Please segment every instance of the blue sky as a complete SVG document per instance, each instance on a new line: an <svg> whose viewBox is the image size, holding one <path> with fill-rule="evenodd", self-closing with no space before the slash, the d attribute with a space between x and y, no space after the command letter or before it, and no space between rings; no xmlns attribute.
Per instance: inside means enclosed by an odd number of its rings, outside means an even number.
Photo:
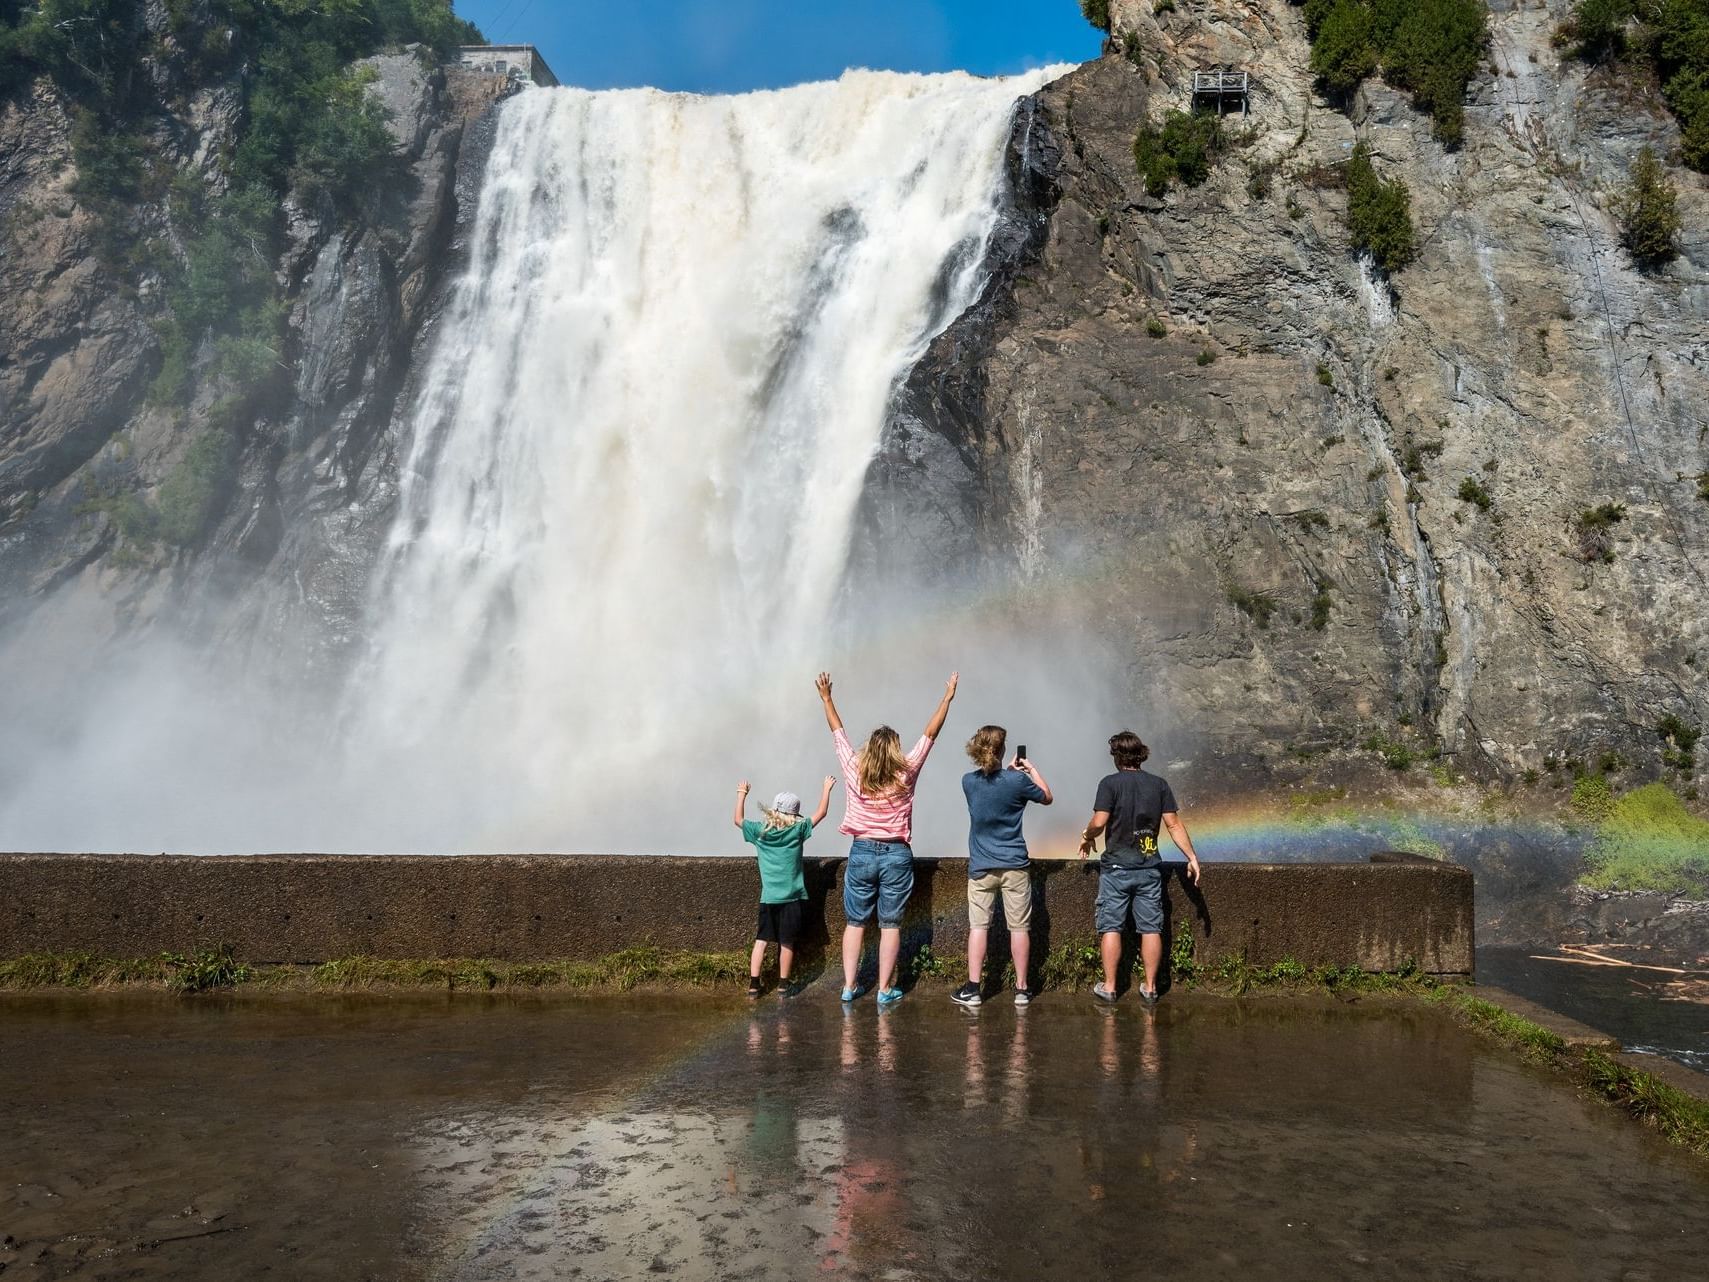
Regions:
<svg viewBox="0 0 1709 1282"><path fill-rule="evenodd" d="M562 82L589 88L652 86L674 91L735 92L833 78L848 66L911 71L965 70L981 74L1013 73L1047 63L1083 61L1097 55L1101 37L1082 17L1077 0L749 0L651 0L650 4L615 0L455 0L456 13L475 22L494 43L535 43Z"/></svg>

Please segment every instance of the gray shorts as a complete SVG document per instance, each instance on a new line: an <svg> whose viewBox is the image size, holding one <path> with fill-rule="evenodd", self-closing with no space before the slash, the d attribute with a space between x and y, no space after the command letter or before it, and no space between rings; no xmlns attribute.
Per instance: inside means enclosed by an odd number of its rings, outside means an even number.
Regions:
<svg viewBox="0 0 1709 1282"><path fill-rule="evenodd" d="M1161 865L1139 868L1103 867L1100 871L1100 881L1095 907L1095 929L1100 934L1124 931L1130 914L1138 934L1161 934L1163 929L1162 870Z"/></svg>

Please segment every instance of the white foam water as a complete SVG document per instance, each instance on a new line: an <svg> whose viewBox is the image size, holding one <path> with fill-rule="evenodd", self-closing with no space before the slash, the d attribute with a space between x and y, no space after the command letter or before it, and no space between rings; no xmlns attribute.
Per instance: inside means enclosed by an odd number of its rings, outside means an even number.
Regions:
<svg viewBox="0 0 1709 1282"><path fill-rule="evenodd" d="M1014 103L1053 73L1002 79L850 72L837 81L727 98L564 89L527 92L505 107L486 172L467 274L447 312L414 413L399 516L376 585L368 657L355 677L344 739L358 759L394 763L393 783L414 796L394 834L414 844L652 848L678 806L715 803L688 779L710 757L721 759L720 800L740 762L786 757L816 716L809 683L827 647L857 504L895 386L931 340L978 295L985 244L998 216L1003 154Z"/></svg>

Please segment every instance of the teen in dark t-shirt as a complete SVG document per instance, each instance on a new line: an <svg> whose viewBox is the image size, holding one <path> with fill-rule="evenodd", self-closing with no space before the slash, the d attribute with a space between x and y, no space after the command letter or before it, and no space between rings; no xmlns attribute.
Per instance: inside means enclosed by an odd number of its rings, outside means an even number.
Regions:
<svg viewBox="0 0 1709 1282"><path fill-rule="evenodd" d="M1178 811L1169 783L1160 777L1137 769L1120 770L1103 778L1097 788L1094 811L1109 815L1105 828L1106 847L1101 859L1102 867L1139 868L1157 866L1161 861L1158 837L1164 816Z"/></svg>
<svg viewBox="0 0 1709 1282"><path fill-rule="evenodd" d="M1201 868L1167 782L1140 769L1150 752L1137 735L1125 730L1111 737L1109 745L1117 770L1099 783L1093 814L1082 836L1081 858L1089 856L1099 835L1106 835L1106 849L1100 861L1100 881L1095 910L1095 928L1100 935L1104 980L1093 987L1093 996L1101 1002L1115 1002L1122 933L1131 919L1139 937L1145 979L1139 995L1149 1005L1157 1000L1156 979L1162 956L1162 874L1158 832L1164 828L1187 857L1189 878L1197 885Z"/></svg>

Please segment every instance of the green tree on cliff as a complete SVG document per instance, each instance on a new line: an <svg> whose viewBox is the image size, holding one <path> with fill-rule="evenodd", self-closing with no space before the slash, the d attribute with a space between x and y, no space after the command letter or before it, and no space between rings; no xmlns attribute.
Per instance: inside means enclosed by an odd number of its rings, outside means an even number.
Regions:
<svg viewBox="0 0 1709 1282"><path fill-rule="evenodd" d="M1372 40L1372 19L1370 9L1358 0L1338 0L1324 15L1317 26L1311 49L1310 68L1317 80L1320 90L1330 97L1343 98L1352 93L1362 81L1376 70L1377 59Z"/></svg>
<svg viewBox="0 0 1709 1282"><path fill-rule="evenodd" d="M1562 42L1570 42L1574 55L1590 63L1629 58L1653 73L1653 82L1647 75L1633 78L1640 86L1650 82L1660 86L1663 99L1675 115L1681 131L1681 156L1686 166L1709 173L1709 1L1690 0L1579 0L1557 35Z"/></svg>
<svg viewBox="0 0 1709 1282"><path fill-rule="evenodd" d="M1380 70L1387 83L1409 91L1417 108L1432 115L1434 136L1450 147L1462 140L1464 91L1477 70L1486 42L1487 14L1483 0L1304 0L1304 20L1312 47L1310 67L1323 93L1346 100L1366 78Z"/></svg>
<svg viewBox="0 0 1709 1282"><path fill-rule="evenodd" d="M1677 209L1677 193L1651 147L1645 146L1639 152L1632 166L1628 183L1615 199L1614 210L1621 221L1621 241L1641 267L1656 268L1677 256L1680 219Z"/></svg>
<svg viewBox="0 0 1709 1282"><path fill-rule="evenodd" d="M1375 264L1386 273L1397 271L1412 261L1416 251L1410 209L1410 196L1406 185L1398 180L1384 180L1375 172L1366 142L1359 142L1348 165L1347 182L1348 196L1347 219L1352 247L1357 251L1370 253Z"/></svg>

